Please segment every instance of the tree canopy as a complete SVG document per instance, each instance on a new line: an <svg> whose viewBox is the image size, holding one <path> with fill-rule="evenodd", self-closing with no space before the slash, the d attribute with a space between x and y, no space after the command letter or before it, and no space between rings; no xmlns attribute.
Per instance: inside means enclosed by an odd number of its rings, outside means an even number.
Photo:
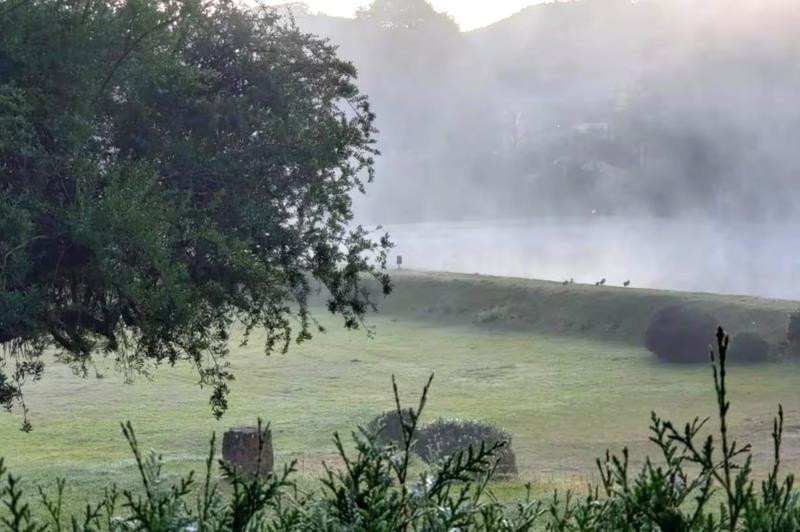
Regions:
<svg viewBox="0 0 800 532"><path fill-rule="evenodd" d="M452 18L444 13L437 12L427 0L373 0L368 6L357 11L357 19L371 22L382 28L398 30L414 30L427 29L458 31L458 26Z"/></svg>
<svg viewBox="0 0 800 532"><path fill-rule="evenodd" d="M232 328L267 330L266 350L287 349L292 340L307 340L317 325L309 311L309 296L318 284L326 289L328 310L343 316L346 327L357 328L372 303L362 281L364 274L375 276L386 294L391 284L383 270L389 241L352 224L351 192L362 191L374 175L374 114L355 84L356 70L327 42L304 33L269 9L247 10L228 0L0 0L0 342L6 347L0 359L0 403L8 408L22 400L22 384L43 374L43 352L52 349L79 374L89 375L97 356L110 356L127 376L148 371L161 364L188 361L196 370L201 385L213 388L211 403L215 416L224 413L231 372L225 358Z"/></svg>

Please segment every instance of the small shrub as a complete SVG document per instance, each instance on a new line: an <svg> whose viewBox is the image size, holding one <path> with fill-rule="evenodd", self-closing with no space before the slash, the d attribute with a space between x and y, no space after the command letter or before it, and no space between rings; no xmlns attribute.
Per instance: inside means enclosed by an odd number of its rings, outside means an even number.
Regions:
<svg viewBox="0 0 800 532"><path fill-rule="evenodd" d="M712 316L695 308L683 305L676 305L663 308L656 312L651 319L645 333L645 347L665 361L683 363L693 363L708 362L708 350L714 337L709 331L714 331L717 325L717 320Z"/></svg>
<svg viewBox="0 0 800 532"><path fill-rule="evenodd" d="M512 309L508 306L494 306L494 307L482 310L474 314L473 319L474 322L480 324L486 324L511 320Z"/></svg>
<svg viewBox="0 0 800 532"><path fill-rule="evenodd" d="M732 362L751 363L760 362L768 359L770 351L769 343L759 334L750 332L736 334L732 339L731 343L729 357Z"/></svg>
<svg viewBox="0 0 800 532"><path fill-rule="evenodd" d="M482 443L488 448L502 442L508 443L496 453L496 474L505 477L516 476L517 470L515 455L511 447L511 435L493 425L479 421L465 420L440 419L422 427L419 431L414 450L425 462L432 463L466 450L471 446L475 449L479 449Z"/></svg>
<svg viewBox="0 0 800 532"><path fill-rule="evenodd" d="M796 344L800 344L800 311L797 311L790 314L788 318L787 333L787 340L791 343Z"/></svg>
<svg viewBox="0 0 800 532"><path fill-rule="evenodd" d="M380 414L367 425L366 429L369 434L375 435L375 440L378 445L387 445L392 443L399 447L403 444L403 430L399 414L397 410L392 410ZM411 422L411 409L403 409L403 415L407 424Z"/></svg>
<svg viewBox="0 0 800 532"><path fill-rule="evenodd" d="M800 311L792 313L788 316L787 335L788 350L790 354L795 355L800 354Z"/></svg>

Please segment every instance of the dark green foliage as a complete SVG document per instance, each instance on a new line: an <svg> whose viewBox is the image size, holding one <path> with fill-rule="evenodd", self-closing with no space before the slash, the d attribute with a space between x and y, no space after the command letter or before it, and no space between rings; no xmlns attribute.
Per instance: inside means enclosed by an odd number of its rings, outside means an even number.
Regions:
<svg viewBox="0 0 800 532"><path fill-rule="evenodd" d="M491 424L472 420L440 419L422 427L419 432L413 449L425 462L432 463L462 451L470 447L479 447L482 443L490 447L501 442L506 443L496 454L496 475L507 477L516 475L517 471L515 455L511 447L511 435Z"/></svg>
<svg viewBox="0 0 800 532"><path fill-rule="evenodd" d="M374 114L354 83L355 67L337 57L334 46L302 32L267 9L249 11L230 0L0 0L0 342L5 344L6 375L0 381L0 402L10 407L24 383L42 375L41 352L51 346L79 374L87 376L98 353L113 357L127 378L165 363L187 362L195 368L200 385L212 387L211 404L216 416L224 412L231 373L226 360L232 323L242 324L246 335L258 327L267 331L266 350L287 349L292 340L308 340L315 326L306 299L318 283L327 290L329 311L343 315L346 327L358 327L371 302L360 284L363 274L376 276L385 294L390 282L381 270L389 242L352 225L351 194L373 178Z"/></svg>
<svg viewBox="0 0 800 532"><path fill-rule="evenodd" d="M762 336L756 333L748 332L736 334L731 341L730 351L729 355L732 362L752 363L765 361L769 358L770 352L770 345Z"/></svg>
<svg viewBox="0 0 800 532"><path fill-rule="evenodd" d="M683 363L696 363L708 361L704 355L713 338L708 332L714 330L718 323L714 317L693 307L685 305L673 305L658 310L651 318L645 333L645 347L665 361Z"/></svg>
<svg viewBox="0 0 800 532"><path fill-rule="evenodd" d="M376 442L382 445L394 444L400 446L403 439L403 428L400 413L396 410L390 410L379 415L368 424L366 428L369 433L374 434L376 438ZM407 424L411 420L411 410L405 409L402 414Z"/></svg>

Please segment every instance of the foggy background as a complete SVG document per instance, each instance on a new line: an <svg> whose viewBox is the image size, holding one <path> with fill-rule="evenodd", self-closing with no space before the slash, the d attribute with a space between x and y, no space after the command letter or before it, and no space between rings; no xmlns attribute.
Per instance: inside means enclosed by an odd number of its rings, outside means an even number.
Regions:
<svg viewBox="0 0 800 532"><path fill-rule="evenodd" d="M363 12L354 19L315 14L298 3L290 7L302 29L330 38L359 70L360 87L369 96L378 118L380 158L377 163L377 178L366 196L354 198L358 222L387 226L407 267L522 276L593 283L603 277L620 284L630 278L632 285L800 298L796 255L800 158L797 141L800 130L800 2L787 0L586 0L533 5L506 19L477 30L462 32L452 19L431 9L391 15Z"/></svg>

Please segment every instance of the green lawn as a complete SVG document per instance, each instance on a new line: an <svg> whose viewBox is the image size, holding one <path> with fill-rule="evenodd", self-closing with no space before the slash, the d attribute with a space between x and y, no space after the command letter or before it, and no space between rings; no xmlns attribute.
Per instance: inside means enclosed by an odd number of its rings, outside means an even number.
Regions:
<svg viewBox="0 0 800 532"><path fill-rule="evenodd" d="M293 347L289 355L266 357L257 338L231 356L236 373L228 414L219 423L210 416L207 391L196 388L194 375L182 369L161 368L152 381L140 380L127 386L109 369L104 380L81 380L62 367L51 364L43 381L26 390L35 431L27 435L19 431L20 417L0 414L0 454L12 471L33 483L52 485L56 476L69 477L68 502L75 509L112 482L126 486L135 480L135 471L118 422L131 419L144 446L163 452L170 473L202 468L210 432L253 422L259 415L272 423L277 462L297 458L305 476L317 475L324 460L333 460L332 432L346 432L392 406L390 376L395 374L407 403L415 401L428 374L436 372L426 419L442 416L482 419L497 423L511 432L520 472L519 482L501 489L513 492L527 480L542 489L558 486L582 486L593 474L593 460L608 447L617 450L629 445L635 458L653 449L647 444L649 413L654 409L678 422L714 413L710 368L664 365L632 342L526 332L521 328L494 328L476 324L422 320L401 312L370 318L377 334L371 340L362 332L345 332L335 320L325 319L330 331L306 344ZM786 467L800 473L800 364L774 363L753 367L735 367L730 371L735 435L755 445L761 468L769 455L771 420L779 402L784 404L788 426Z"/></svg>

